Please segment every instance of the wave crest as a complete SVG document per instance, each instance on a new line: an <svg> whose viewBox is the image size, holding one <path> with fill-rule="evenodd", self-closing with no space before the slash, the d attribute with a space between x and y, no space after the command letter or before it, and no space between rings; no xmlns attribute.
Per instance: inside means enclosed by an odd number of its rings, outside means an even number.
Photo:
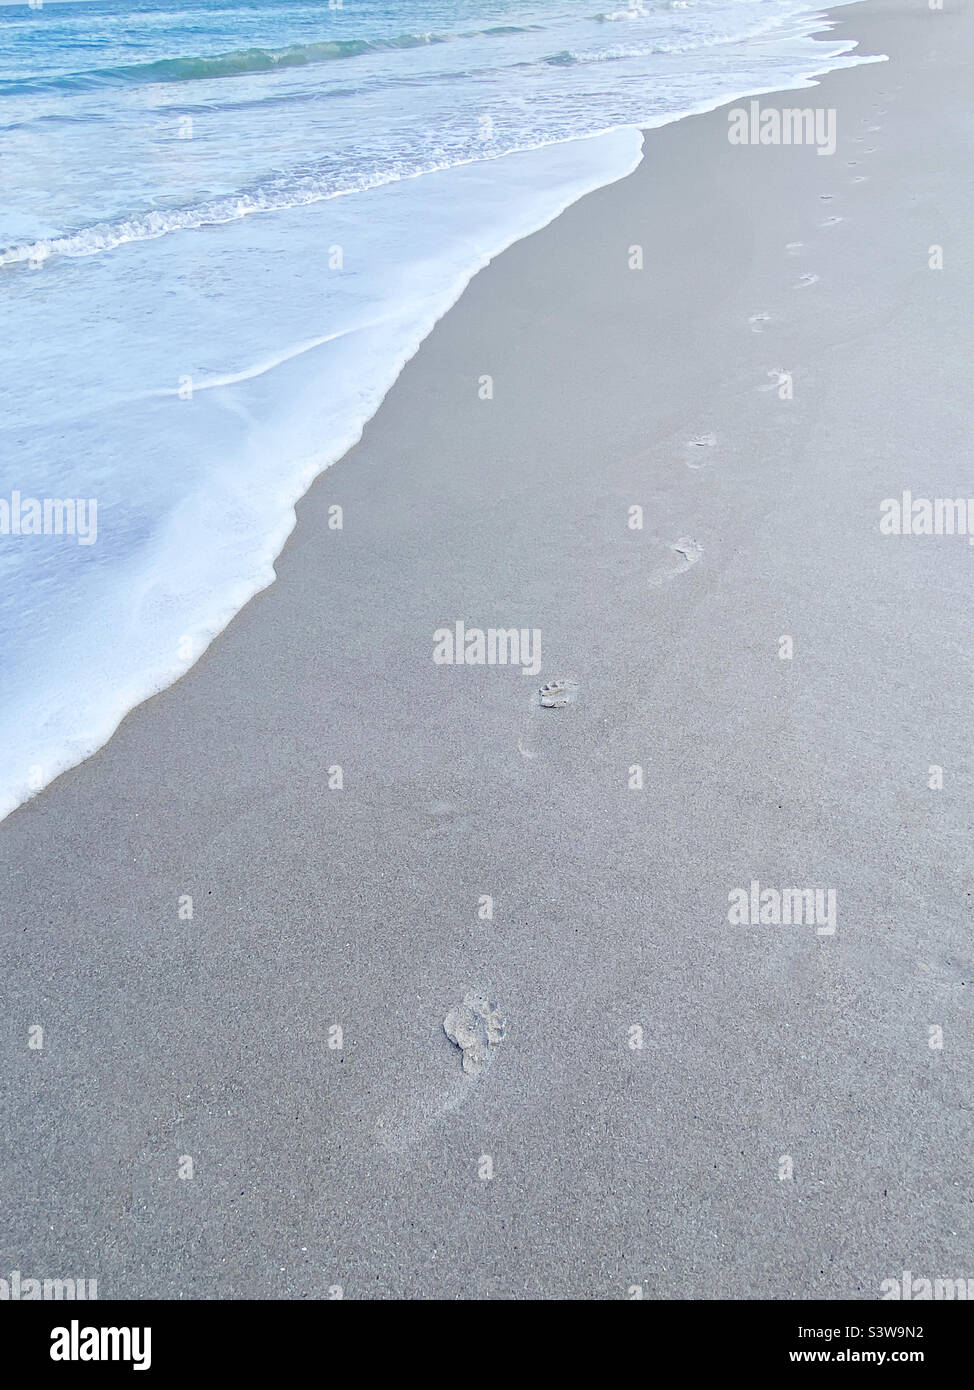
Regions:
<svg viewBox="0 0 974 1390"><path fill-rule="evenodd" d="M49 77L0 81L0 95L57 90L84 90L111 85L134 86L208 80L321 64L370 54L442 44L456 39L485 36L500 37L537 30L538 25L525 26L499 26L467 34L408 33L385 39L349 39L324 41L290 46L282 49L251 48L222 54L164 58L145 63L115 66Z"/></svg>

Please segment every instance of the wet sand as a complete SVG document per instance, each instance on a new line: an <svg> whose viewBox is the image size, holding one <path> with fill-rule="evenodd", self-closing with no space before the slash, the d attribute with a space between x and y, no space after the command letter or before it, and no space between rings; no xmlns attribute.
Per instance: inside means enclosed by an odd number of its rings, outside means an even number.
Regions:
<svg viewBox="0 0 974 1390"><path fill-rule="evenodd" d="M109 745L0 824L4 1012L1 1273L95 1278L104 1297L262 1297L599 1298L877 1298L884 1277L972 1275L969 1208L971 1109L971 564L964 537L888 537L878 531L882 498L970 493L971 217L970 13L874 1L835 12L836 29L892 61L830 74L814 89L760 102L836 108L838 149L730 145L726 108L647 133L643 165L629 178L587 197L481 272L409 364L358 444L305 497L273 585L250 603L182 681L129 715ZM541 631L541 670L434 663L434 631L456 624ZM836 927L730 924L728 896L751 885L835 890ZM469 991L487 993L507 1022L488 1069L467 1075L442 1023ZM540 709L537 686L564 676L579 682L574 704Z"/></svg>

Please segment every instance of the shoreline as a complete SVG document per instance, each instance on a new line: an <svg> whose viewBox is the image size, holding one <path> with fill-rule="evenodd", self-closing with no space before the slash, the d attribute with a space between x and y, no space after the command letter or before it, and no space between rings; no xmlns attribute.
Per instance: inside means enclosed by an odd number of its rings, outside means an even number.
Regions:
<svg viewBox="0 0 974 1390"><path fill-rule="evenodd" d="M746 99L784 91L809 91L829 64L859 63L855 53L826 55L792 86L748 86L738 95L711 96L652 126L618 125L568 141L524 149L499 157L507 172L498 182L493 160L445 169L454 200L477 199L480 182L494 178L498 186L469 217L465 237L455 233L424 259L438 271L418 276L415 264L403 271L412 291L366 325L343 322L349 306L331 305L342 326L333 334L298 337L297 345L216 375L184 370L177 386L161 387L151 372L147 390L154 407L133 433L152 438L171 437L180 455L200 449L201 479L186 495L169 498L175 509L140 551L124 586L118 576L86 605L72 589L62 596L59 634L72 642L71 655L52 664L42 650L26 655L24 633L11 632L6 717L0 725L0 820L103 747L132 710L178 681L249 601L276 578L275 563L296 523L295 508L314 480L349 452L400 372L438 321L456 304L473 277L512 245L542 229L577 199L632 173L648 131ZM310 209L302 207L261 228L246 252L257 262L272 258L279 243L297 237ZM105 301L105 316L131 314L133 323L152 321L152 308L129 278L126 303ZM400 185L374 190L357 218L377 222L394 215ZM128 524L121 477L107 501L106 545ZM226 478L204 481L216 440L238 466L231 496ZM157 273L181 283L184 251L166 239ZM266 373L276 368L272 401L227 391ZM112 657L99 644L98 632L105 627L129 632ZM256 422L240 436L224 433L229 412ZM354 224L326 223L317 229L341 244ZM219 331L239 341L248 337L248 323L229 321ZM279 285L277 298L302 300L312 288ZM200 278L221 273L204 252L194 273ZM332 351L366 361L364 382L356 365L331 358ZM145 471L166 471L165 460L149 455ZM443 190L428 197L430 216L444 200ZM361 244L354 259L366 262L377 253ZM828 31L818 31L823 50L853 41L828 42ZM187 381L195 404L191 417L183 403ZM137 609L125 597L133 588L143 596ZM321 409L322 382L328 383L330 405ZM224 512L234 517L228 534L220 526ZM84 568L76 577L76 588L92 580ZM129 261L125 275L138 277L138 261ZM519 207L512 219L496 201ZM214 399L202 395L216 385L225 389ZM276 455L278 466L268 470L265 455ZM815 17L807 14L798 27L808 29ZM393 323L383 343L380 324ZM169 352L157 372L169 371ZM74 604L70 622L64 605Z"/></svg>
<svg viewBox="0 0 974 1390"><path fill-rule="evenodd" d="M969 547L880 537L877 506L888 495L951 496L965 428L936 398L944 367L970 346L963 312L974 270L962 240L972 201L961 180L963 139L933 157L924 135L932 91L947 127L961 132L971 18L866 0L835 25L892 60L826 74L814 90L839 112L839 151L730 146L721 108L650 130L636 172L583 198L479 272L407 364L355 447L311 485L270 585L251 600L182 679L127 715L111 742L0 824L9 1049L0 1075L8 1116L8 1268L91 1273L104 1297L320 1297L336 1282L353 1298L627 1297L869 1298L900 1268L950 1274L969 1257L965 1226L968 969L969 638ZM580 695L568 709L538 710L519 670L435 665L433 632L454 623L542 632L540 681L572 677ZM727 924L728 894L754 883L836 892L836 933ZM466 1076L442 1022L471 989L496 998L508 1031L486 1076ZM928 244L944 240L950 289L925 268ZM46 1027L43 1054L21 1044L36 1023ZM194 1155L195 1181L177 1181L177 1158ZM927 764L944 766L943 790L926 788ZM346 526L329 535L328 507L338 503Z"/></svg>

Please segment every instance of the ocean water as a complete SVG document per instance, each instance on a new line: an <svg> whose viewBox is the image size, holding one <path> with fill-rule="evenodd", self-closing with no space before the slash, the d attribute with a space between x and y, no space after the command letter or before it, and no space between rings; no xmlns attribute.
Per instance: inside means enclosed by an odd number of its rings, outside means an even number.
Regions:
<svg viewBox="0 0 974 1390"><path fill-rule="evenodd" d="M253 594L273 580L273 563L294 523L294 505L316 475L350 448L408 358L478 269L510 243L544 225L583 193L627 175L641 159L641 130L749 93L809 85L811 75L858 61L848 44L808 38L823 22L802 0L460 0L145 0L46 0L38 7L0 0L0 472L0 524L7 509L10 534L0 534L0 817L108 740L127 710L176 679ZM30 499L94 499L96 527L83 535L34 534Z"/></svg>

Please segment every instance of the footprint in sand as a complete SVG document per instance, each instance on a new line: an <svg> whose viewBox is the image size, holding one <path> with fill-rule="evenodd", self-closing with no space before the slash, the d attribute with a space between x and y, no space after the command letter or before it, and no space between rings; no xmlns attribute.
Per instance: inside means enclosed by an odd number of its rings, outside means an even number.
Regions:
<svg viewBox="0 0 974 1390"><path fill-rule="evenodd" d="M687 467L693 470L698 470L707 466L712 460L707 454L717 446L717 440L713 432L690 439L685 447L685 457L684 461Z"/></svg>
<svg viewBox="0 0 974 1390"><path fill-rule="evenodd" d="M819 281L819 275L812 273L807 273L800 277L795 286L797 288L803 288L811 286Z"/></svg>
<svg viewBox="0 0 974 1390"><path fill-rule="evenodd" d="M758 313L750 316L748 322L753 332L759 332L763 331L763 324L770 321L770 315L766 313Z"/></svg>
<svg viewBox="0 0 974 1390"><path fill-rule="evenodd" d="M698 561L702 553L702 546L691 538L683 538L671 546L672 550L683 558L677 572L682 572Z"/></svg>
<svg viewBox="0 0 974 1390"><path fill-rule="evenodd" d="M692 538L685 537L671 544L669 548L680 557L679 562L676 567L665 572L650 577L648 582L653 587L658 587L672 579L677 575L685 572L700 560L704 548Z"/></svg>
<svg viewBox="0 0 974 1390"><path fill-rule="evenodd" d="M577 700L580 688L578 682L570 678L561 678L547 682L529 697L528 706L530 712L517 742L517 750L524 759L533 760L537 758L537 751L534 745L534 735L537 727L534 723L540 709L560 709L574 704Z"/></svg>
<svg viewBox="0 0 974 1390"><path fill-rule="evenodd" d="M493 1057L492 1049L498 1045L505 1035L506 1023L495 1004L484 994L468 990L461 1004L450 1010L444 1021L443 1027L448 1037L461 1049L463 1071L471 1075L480 1076Z"/></svg>
<svg viewBox="0 0 974 1390"><path fill-rule="evenodd" d="M462 1068L452 1065L444 1072L438 1047L431 1066L425 1070L423 1065L437 1036L435 1029L422 1039L407 1038L408 1060L406 1066L413 1064L410 1074L411 1085L404 1088L397 1074L404 1058L396 1057L388 1070L388 1082L381 1091L380 1110L375 1119L373 1134L374 1141L391 1155L407 1152L440 1124L444 1116L458 1112L476 1093L481 1077L492 1059L506 1031L506 1024L489 992L484 990L468 990L461 1003L451 1008L442 1024L443 1031L462 1052Z"/></svg>
<svg viewBox="0 0 974 1390"><path fill-rule="evenodd" d="M544 708L564 708L574 703L577 698L579 688L578 683L570 679L559 679L547 682L539 689L537 697L539 705Z"/></svg>

